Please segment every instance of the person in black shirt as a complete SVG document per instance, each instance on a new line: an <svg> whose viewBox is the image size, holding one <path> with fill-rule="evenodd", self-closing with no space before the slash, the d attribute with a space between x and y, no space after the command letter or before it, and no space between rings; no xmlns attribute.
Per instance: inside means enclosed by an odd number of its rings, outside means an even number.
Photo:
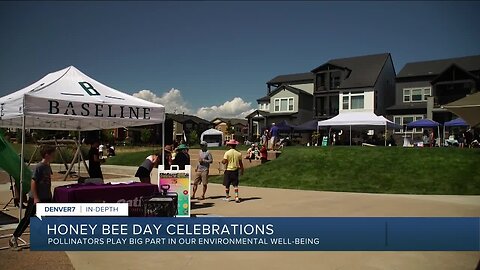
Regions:
<svg viewBox="0 0 480 270"><path fill-rule="evenodd" d="M178 165L180 171L185 169L185 165L190 165L190 157L188 153L188 148L185 144L181 144L176 148L177 153L175 156L175 158L172 163L172 165Z"/></svg>
<svg viewBox="0 0 480 270"><path fill-rule="evenodd" d="M99 143L98 141L94 141L91 145L91 147L88 154L89 160L89 166L88 170L90 178L99 178L103 179L103 175L100 166L101 162L98 149Z"/></svg>
<svg viewBox="0 0 480 270"><path fill-rule="evenodd" d="M40 152L42 159L36 166L32 176L30 193L28 193L29 199L25 214L14 232L12 237L9 242L10 247L14 249L19 249L17 239L25 232L30 223L30 218L36 215L36 203L48 203L52 202L51 181L52 169L51 171L50 163L53 159L55 155L55 147L48 145L41 148Z"/></svg>

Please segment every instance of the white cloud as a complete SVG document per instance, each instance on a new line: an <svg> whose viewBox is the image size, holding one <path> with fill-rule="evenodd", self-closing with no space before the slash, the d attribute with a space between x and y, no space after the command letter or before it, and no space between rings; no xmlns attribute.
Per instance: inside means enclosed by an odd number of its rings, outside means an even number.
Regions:
<svg viewBox="0 0 480 270"><path fill-rule="evenodd" d="M197 110L196 113L190 109L188 103L184 100L180 90L173 88L159 96L150 90L142 90L132 95L134 96L152 102L161 104L165 106L168 113L175 113L179 114L184 112L186 114L194 114L199 117L208 120L212 120L217 117L228 118L239 118L244 119L246 115L254 111L250 102L245 102L241 97L236 97L218 106L202 107Z"/></svg>
<svg viewBox="0 0 480 270"><path fill-rule="evenodd" d="M134 93L133 96L149 101L160 104L164 105L166 108L166 112L170 113L174 113L181 114L179 113L191 114L192 112L187 103L183 98L180 90L173 88L166 92L162 96L158 96L150 90L142 90L137 93Z"/></svg>
<svg viewBox="0 0 480 270"><path fill-rule="evenodd" d="M207 120L211 120L217 117L230 118L244 118L245 116L253 111L253 109L250 102L245 102L241 97L236 97L230 101L226 101L224 104L218 106L202 107L198 109L196 115Z"/></svg>

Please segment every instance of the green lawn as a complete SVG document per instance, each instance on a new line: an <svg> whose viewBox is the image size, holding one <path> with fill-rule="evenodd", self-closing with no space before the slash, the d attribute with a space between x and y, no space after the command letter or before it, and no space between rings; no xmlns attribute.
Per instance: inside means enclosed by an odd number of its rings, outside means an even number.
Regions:
<svg viewBox="0 0 480 270"><path fill-rule="evenodd" d="M287 147L278 159L263 165L246 170L245 174L240 181L240 185L313 190L379 193L428 194L480 194L480 151L476 149L434 148L371 147L333 147L323 148ZM210 181L221 183L222 177L212 177Z"/></svg>
<svg viewBox="0 0 480 270"><path fill-rule="evenodd" d="M246 170L245 175L241 178L240 185L312 190L384 193L423 194L451 194L480 195L480 149L439 148L364 147L287 147L278 159L271 161L266 164ZM117 156L109 158L105 164L118 165L139 166L147 156L158 150L158 147L144 147L138 148L118 147ZM34 150L34 145L26 145L26 160ZM212 177L211 182L222 183L222 177ZM73 154L71 150L64 154L69 157ZM15 149L20 150L20 145L14 145ZM225 148L211 148L221 150Z"/></svg>
<svg viewBox="0 0 480 270"><path fill-rule="evenodd" d="M118 151L116 156L110 157L107 160L105 164L112 165L133 166L140 166L147 156L148 156L156 152L158 152L158 150L155 151L152 149L148 150L144 150L136 152L122 152L118 153Z"/></svg>

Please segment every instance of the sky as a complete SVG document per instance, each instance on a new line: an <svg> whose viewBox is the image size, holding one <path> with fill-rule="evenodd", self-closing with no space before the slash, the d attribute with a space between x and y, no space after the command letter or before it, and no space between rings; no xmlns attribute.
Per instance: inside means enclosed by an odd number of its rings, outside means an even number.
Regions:
<svg viewBox="0 0 480 270"><path fill-rule="evenodd" d="M255 100L266 95L266 82L277 75L307 72L331 59L387 52L391 53L397 74L407 62L431 60L480 54L480 30L477 17L480 10L480 2L433 2L389 2L341 1L335 2L313 1L303 2L299 1L235 2L230 1L164 2L160 1L52 2L36 2L0 2L0 97L13 92L38 80L45 75L72 65L91 77L118 90L165 105L168 112L194 114L210 120L216 117L241 117L258 106Z"/></svg>

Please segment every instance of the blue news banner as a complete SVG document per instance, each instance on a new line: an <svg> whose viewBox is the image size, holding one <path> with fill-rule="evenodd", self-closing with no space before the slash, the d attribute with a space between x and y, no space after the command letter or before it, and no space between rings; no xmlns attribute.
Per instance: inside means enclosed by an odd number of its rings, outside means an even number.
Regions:
<svg viewBox="0 0 480 270"><path fill-rule="evenodd" d="M480 218L475 217L467 218L375 218L258 218L191 218L187 219L171 218L93 217L45 217L41 220L36 217L31 221L31 250L46 251L480 251Z"/></svg>

